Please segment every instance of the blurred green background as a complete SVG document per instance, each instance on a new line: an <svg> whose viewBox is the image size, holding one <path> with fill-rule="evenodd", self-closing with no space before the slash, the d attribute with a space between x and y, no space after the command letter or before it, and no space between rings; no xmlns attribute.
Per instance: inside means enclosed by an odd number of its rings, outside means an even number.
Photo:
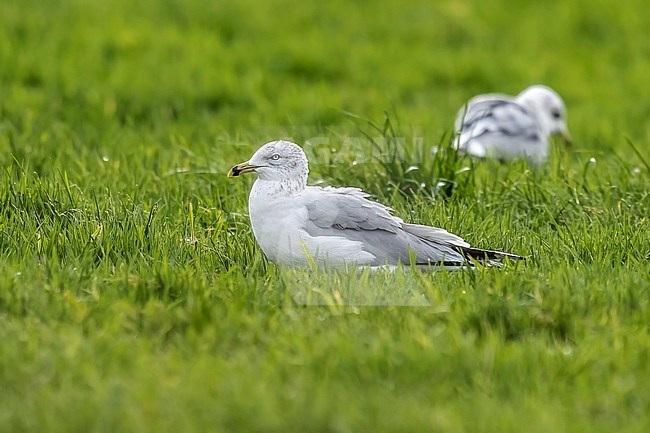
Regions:
<svg viewBox="0 0 650 433"><path fill-rule="evenodd" d="M629 1L623 5L610 1L494 1L327 2L191 1L110 1L99 4L82 1L7 1L2 4L2 40L0 44L3 123L19 130L59 121L78 131L92 129L99 135L114 133L114 127L149 131L163 139L177 130L190 134L191 144L220 137L259 142L259 128L307 126L349 126L345 111L373 119L381 118L386 110L395 110L403 123L438 132L449 131L455 111L471 96L490 91L517 93L530 84L544 83L558 90L569 106L569 119L580 149L601 152L608 148L627 154L624 136L647 147L649 136L650 93L647 74L650 57L650 40L645 34L649 20L642 1Z"/></svg>

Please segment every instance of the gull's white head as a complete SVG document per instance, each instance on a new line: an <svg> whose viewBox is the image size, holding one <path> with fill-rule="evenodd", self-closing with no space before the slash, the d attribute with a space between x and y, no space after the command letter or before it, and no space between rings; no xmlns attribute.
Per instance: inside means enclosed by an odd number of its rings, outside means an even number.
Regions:
<svg viewBox="0 0 650 433"><path fill-rule="evenodd" d="M267 181L288 182L300 185L303 187L306 185L308 173L308 160L303 150L297 144L283 140L278 140L267 143L255 152L250 160L233 166L228 173L228 177L233 177L244 173L253 172L257 174L259 179Z"/></svg>
<svg viewBox="0 0 650 433"><path fill-rule="evenodd" d="M570 145L572 140L567 125L567 111L563 100L557 92L547 86L541 85L534 85L521 92L517 97L517 101L524 105L534 109L543 128L549 134L559 134L564 140L567 145Z"/></svg>

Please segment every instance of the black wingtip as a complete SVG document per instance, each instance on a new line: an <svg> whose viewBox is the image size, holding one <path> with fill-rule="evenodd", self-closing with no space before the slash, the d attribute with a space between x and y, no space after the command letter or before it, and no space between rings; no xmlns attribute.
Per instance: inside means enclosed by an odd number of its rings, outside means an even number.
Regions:
<svg viewBox="0 0 650 433"><path fill-rule="evenodd" d="M466 248L460 248L457 250L467 258L469 258L481 261L482 260L501 260L505 259L516 260L525 260L525 258L521 256L514 254L500 251L477 249L479 248L464 247Z"/></svg>
<svg viewBox="0 0 650 433"><path fill-rule="evenodd" d="M468 262L458 261L428 261L424 262L415 262L414 265L422 267L434 267L449 268L472 267L472 263Z"/></svg>

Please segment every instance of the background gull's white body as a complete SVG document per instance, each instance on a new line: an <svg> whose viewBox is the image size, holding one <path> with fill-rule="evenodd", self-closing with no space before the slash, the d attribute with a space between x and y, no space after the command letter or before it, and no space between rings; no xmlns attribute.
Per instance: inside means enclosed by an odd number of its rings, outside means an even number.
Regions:
<svg viewBox="0 0 650 433"><path fill-rule="evenodd" d="M527 88L515 97L501 94L488 94L475 96L463 107L459 111L455 120L455 130L457 135L454 145L456 149L465 153L482 158L494 158L503 160L526 159L535 164L541 164L548 158L550 149L550 135L560 133L569 144L570 137L566 122L566 109L562 99L555 91L545 86L537 85Z"/></svg>

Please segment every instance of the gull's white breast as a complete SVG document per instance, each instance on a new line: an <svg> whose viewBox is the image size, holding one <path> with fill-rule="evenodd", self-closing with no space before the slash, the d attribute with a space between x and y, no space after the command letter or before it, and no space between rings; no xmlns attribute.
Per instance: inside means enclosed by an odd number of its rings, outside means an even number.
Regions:
<svg viewBox="0 0 650 433"><path fill-rule="evenodd" d="M288 266L304 267L309 265L310 261L315 261L318 265L339 266L346 263L361 265L367 264L376 259L374 255L363 250L363 243L336 236L311 236L306 230L309 215L304 198L300 193L295 195L287 196L278 196L273 194L272 187L268 182L262 182L258 180L253 187L249 199L249 209L251 224L255 238L269 260L276 263Z"/></svg>

